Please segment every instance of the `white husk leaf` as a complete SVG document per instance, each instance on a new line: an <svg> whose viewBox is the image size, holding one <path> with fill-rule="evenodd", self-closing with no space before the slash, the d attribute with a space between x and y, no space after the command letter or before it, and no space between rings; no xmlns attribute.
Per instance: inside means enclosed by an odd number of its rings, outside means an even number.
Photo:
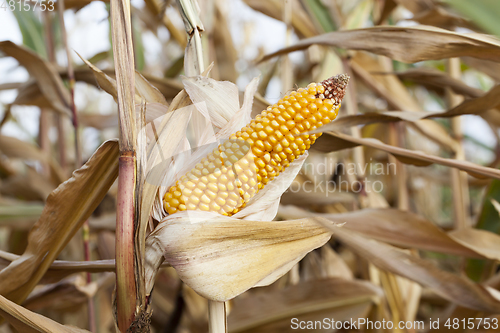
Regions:
<svg viewBox="0 0 500 333"><path fill-rule="evenodd" d="M226 81L218 81L201 76L194 77L185 77L182 81L185 87L185 89L194 104L205 102L211 117L212 124L219 129L223 127L233 116L239 109L238 88L233 83Z"/></svg>
<svg viewBox="0 0 500 333"><path fill-rule="evenodd" d="M185 108L191 110L192 114L190 123L193 130L193 147L189 146L186 133L184 133L184 146L178 149L169 161L164 164L165 176L158 194L153 215L158 220L167 215L163 208L162 199L168 188L175 184L176 180L189 171L204 157L220 144L222 140L228 139L229 135L239 130L251 120L252 102L258 83L258 78L253 79L247 87L245 91L244 103L239 111L238 89L233 83L225 81L221 82L201 76L193 78L184 78L183 82L190 97L195 104ZM205 96L210 96L210 100L204 101ZM230 116L229 121L224 118ZM236 102L232 102L234 96ZM180 112L180 109L173 112ZM214 119L218 119L216 124Z"/></svg>
<svg viewBox="0 0 500 333"><path fill-rule="evenodd" d="M323 245L330 239L331 232L322 227L312 218L288 221L252 221L223 216L213 212L186 211L167 216L148 238L148 251L146 255L148 262L154 262L162 248L166 260L175 268L180 278L188 285L205 298L216 301L227 301L253 287L270 284L287 272L290 268L310 251Z"/></svg>
<svg viewBox="0 0 500 333"><path fill-rule="evenodd" d="M251 121L251 116L253 100L255 94L258 87L259 78L254 78L248 85L245 91L243 104L240 110L234 114L227 124L224 125L217 134L217 138L228 138L232 134L238 131L245 126Z"/></svg>

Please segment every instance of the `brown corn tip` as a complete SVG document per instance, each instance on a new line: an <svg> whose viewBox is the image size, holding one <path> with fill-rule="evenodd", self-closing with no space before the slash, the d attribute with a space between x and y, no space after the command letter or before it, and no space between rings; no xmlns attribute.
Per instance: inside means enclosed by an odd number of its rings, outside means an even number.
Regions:
<svg viewBox="0 0 500 333"><path fill-rule="evenodd" d="M229 140L219 146L172 186L164 196L164 207L168 214L172 214L178 211L191 210L214 211L224 215L232 215L238 212L256 193L277 176L296 158L303 154L322 133L304 134L330 122L336 118L349 80L349 75L341 74L318 83L312 83L289 94L273 105L269 107L239 131L230 136Z"/></svg>

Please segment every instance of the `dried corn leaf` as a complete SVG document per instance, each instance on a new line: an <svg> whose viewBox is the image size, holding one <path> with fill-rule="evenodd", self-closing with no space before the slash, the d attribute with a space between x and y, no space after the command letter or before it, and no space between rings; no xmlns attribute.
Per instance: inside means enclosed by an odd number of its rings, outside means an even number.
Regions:
<svg viewBox="0 0 500 333"><path fill-rule="evenodd" d="M10 41L0 42L0 51L16 59L21 65L27 69L31 76L33 76L36 80L39 88L51 105L53 109L64 114L68 115L72 114L69 107L70 103L70 97L68 89L65 86L54 67L49 63L30 50L15 44Z"/></svg>
<svg viewBox="0 0 500 333"><path fill-rule="evenodd" d="M500 253L498 247L500 243L500 236L490 232L469 228L449 233L445 232L427 220L415 214L395 209L365 209L358 211L336 214L316 214L291 206L282 206L278 215L285 219L304 218L313 216L322 217L340 223L346 223L342 228L354 231L364 236L405 248L414 248L476 258L486 258L494 260L500 260Z"/></svg>
<svg viewBox="0 0 500 333"><path fill-rule="evenodd" d="M44 201L47 197L54 189L56 186L52 183L44 176L37 172L32 167L27 167L26 172L20 173L14 176L12 176L4 180L0 185L0 193L12 197L16 197L31 201Z"/></svg>
<svg viewBox="0 0 500 333"><path fill-rule="evenodd" d="M136 71L135 80L135 84L136 92L146 101L150 103L159 103L168 106L168 104L163 94L142 75Z"/></svg>
<svg viewBox="0 0 500 333"><path fill-rule="evenodd" d="M329 136L323 136L319 138L317 144L313 147L323 151L337 151L362 145L388 152L394 156L403 163L418 166L428 166L434 163L458 169L464 171L477 178L491 178L500 179L500 170L482 166L466 161L444 158L427 154L419 151L414 151L385 144L376 139L370 138L355 138L351 136L335 132L328 132Z"/></svg>
<svg viewBox="0 0 500 333"><path fill-rule="evenodd" d="M109 128L116 128L118 125L118 118L116 114L103 115L101 114L94 114L83 113L79 114L79 122L84 126L91 127L101 130Z"/></svg>
<svg viewBox="0 0 500 333"><path fill-rule="evenodd" d="M37 106L41 108L49 108L53 106L51 104L42 92L39 87L36 80L30 80L25 83L19 87L17 95L12 105L30 105Z"/></svg>
<svg viewBox="0 0 500 333"><path fill-rule="evenodd" d="M25 160L35 160L43 163L49 165L52 177L53 177L55 184L59 184L67 178L57 162L33 144L23 141L13 137L0 135L0 152L11 158L17 158Z"/></svg>
<svg viewBox="0 0 500 333"><path fill-rule="evenodd" d="M6 298L0 295L0 316L6 319L18 332L23 333L43 332L46 333L79 333L90 332L85 330L73 327L62 325L52 320L41 315L28 310L10 301Z"/></svg>
<svg viewBox="0 0 500 333"><path fill-rule="evenodd" d="M291 22L293 27L299 36L310 37L317 35L318 31L307 13L297 1L292 1L292 15ZM283 2L279 0L245 0L245 3L253 9L261 12L269 16L278 20L282 20L283 16Z"/></svg>
<svg viewBox="0 0 500 333"><path fill-rule="evenodd" d="M494 260L500 261L500 236L494 233L484 230L469 228L462 228L464 229L455 230L448 233L448 236L458 243L475 251L476 252L481 254L485 257Z"/></svg>
<svg viewBox="0 0 500 333"><path fill-rule="evenodd" d="M478 97L469 99L465 101L453 108L442 112L425 112L403 111L388 111L376 113L374 112L358 115L347 116L339 118L335 121L328 124L322 127L321 131L338 130L348 126L365 125L375 123L381 123L402 121L417 122L424 119L437 118L446 118L469 114L474 114L476 115L495 108L500 105L500 85L494 87L486 93L482 94ZM469 93L478 94L478 90L474 90L477 92L469 91ZM445 82L439 82L443 88Z"/></svg>
<svg viewBox="0 0 500 333"><path fill-rule="evenodd" d="M175 268L180 278L198 293L209 300L226 301L253 287L267 285L273 282L284 274L310 251L323 245L330 237L331 233L326 231L313 218L290 221L275 222L240 220L209 212L193 211L175 213L163 221L147 239L146 263L158 262L158 257L164 255L166 260ZM146 276L155 275L155 268L146 266Z"/></svg>
<svg viewBox="0 0 500 333"><path fill-rule="evenodd" d="M267 288L256 290L246 297L236 298L234 302L234 307L228 317L229 332L281 332L290 331L291 318L300 318L300 320L321 320L325 318L333 318L337 321L348 320L352 318L357 318L367 310L373 303L377 303L382 297L382 290L369 282L357 280L346 280L338 278L330 278L311 281L288 287L279 290Z"/></svg>
<svg viewBox="0 0 500 333"><path fill-rule="evenodd" d="M294 45L264 56L261 62L283 54L305 49L314 44L332 46L355 50L363 50L388 57L395 60L410 63L428 60L434 60L455 57L467 56L475 58L500 62L500 41L494 37L475 33L459 33L429 26L414 26L410 27L390 26L379 26L368 28L333 32L302 40Z"/></svg>
<svg viewBox="0 0 500 333"><path fill-rule="evenodd" d="M0 226L6 226L17 229L29 229L39 217L43 209L43 205L36 203L32 204L23 202L12 201L8 200L10 201L0 203Z"/></svg>
<svg viewBox="0 0 500 333"><path fill-rule="evenodd" d="M429 68L415 68L400 72L390 73L396 75L401 79L412 81L443 94L445 88L450 88L453 92L469 97L476 98L481 96L485 93L480 89L474 88L466 84L462 81L454 78L444 72Z"/></svg>
<svg viewBox="0 0 500 333"><path fill-rule="evenodd" d="M238 54L234 45L230 30L229 25L224 12L223 5L219 2L215 2L215 17L217 24L214 25L213 30L213 40L217 67L216 65L215 68L218 73L217 78L222 81L226 80L232 82L237 82L238 74L236 70L235 64L238 59Z"/></svg>
<svg viewBox="0 0 500 333"><path fill-rule="evenodd" d="M439 269L430 262L404 253L389 245L370 239L361 236L355 232L333 226L331 230L335 230L335 237L348 246L356 253L372 263L379 268L407 278L433 290L442 297L452 302L468 308L486 312L496 313L500 313L500 300L493 291L490 292L488 288L473 282L465 277L456 275ZM330 222L326 220L323 224L326 227Z"/></svg>
<svg viewBox="0 0 500 333"><path fill-rule="evenodd" d="M161 78L141 73L144 78L155 87L168 99L174 98L179 91L183 89L182 85L179 81L171 79ZM75 77L76 81L86 82L87 83L96 86L98 86L93 70L89 68L75 68ZM106 75L110 78L114 80L115 74L113 69L105 69L100 72ZM64 78L67 72L61 71L60 74Z"/></svg>
<svg viewBox="0 0 500 333"><path fill-rule="evenodd" d="M471 57L463 57L462 59L464 63L481 72L489 76L496 81L500 81L500 63L494 61L486 60L479 59Z"/></svg>
<svg viewBox="0 0 500 333"><path fill-rule="evenodd" d="M369 70L378 72L389 69L379 56L376 60L362 52L358 52L350 65L354 73L372 90L377 94L386 100L389 106L397 110L407 110L415 112L421 112L422 110L420 106L410 94L397 77L390 75L386 77L376 76L371 75ZM413 127L420 133L439 144L451 150L457 150L457 143L448 133L443 126L433 121L424 120L410 124Z"/></svg>
<svg viewBox="0 0 500 333"><path fill-rule="evenodd" d="M143 75L136 71L135 72L135 90L136 94L135 98L135 102L139 104L142 98L149 103L159 103L168 106L165 96L160 92L160 90L147 80ZM86 63L90 70L94 73L95 79L97 82L98 86L112 96L116 101L117 97L116 80L110 76L104 71L101 70L85 59L80 56L81 59ZM173 89L178 91L183 88L179 87L179 89L175 88ZM157 81L162 82L162 79L157 79Z"/></svg>
<svg viewBox="0 0 500 333"><path fill-rule="evenodd" d="M82 274L70 277L66 278L56 283L44 285L37 288L33 291L27 299L23 302L23 306L30 310L53 309L62 310L86 303L88 299L93 297L98 289L98 285L96 281L88 283Z"/></svg>
<svg viewBox="0 0 500 333"><path fill-rule="evenodd" d="M431 9L436 5L434 4L433 4L432 0L395 0L397 3L403 6L409 10L414 14L419 14L417 13L425 12Z"/></svg>
<svg viewBox="0 0 500 333"><path fill-rule="evenodd" d="M98 86L103 90L112 96L116 102L117 97L117 93L116 80L112 78L87 60L83 58L80 54L79 56L87 65L93 73Z"/></svg>
<svg viewBox="0 0 500 333"><path fill-rule="evenodd" d="M471 21L455 14L451 12L440 6L436 6L426 11L420 12L411 19L424 25L435 26L441 28L452 30L457 27L462 27L467 28L472 30L476 30L477 28Z"/></svg>
<svg viewBox="0 0 500 333"><path fill-rule="evenodd" d="M41 284L55 283L73 274L77 273L88 272L92 273L115 272L115 259L109 260L79 261L54 260L40 281ZM8 252L0 251L0 271L6 267L12 262L18 259L20 256ZM162 267L169 267L168 263L164 263Z"/></svg>
<svg viewBox="0 0 500 333"><path fill-rule="evenodd" d="M118 147L116 141L107 141L100 147L83 167L75 171L72 177L61 185L48 196L46 205L40 218L34 226L29 235L27 248L23 255L14 261L0 272L0 294L4 295L15 302L21 302L27 297L50 266L53 261L71 238L99 204L116 178L118 171Z"/></svg>

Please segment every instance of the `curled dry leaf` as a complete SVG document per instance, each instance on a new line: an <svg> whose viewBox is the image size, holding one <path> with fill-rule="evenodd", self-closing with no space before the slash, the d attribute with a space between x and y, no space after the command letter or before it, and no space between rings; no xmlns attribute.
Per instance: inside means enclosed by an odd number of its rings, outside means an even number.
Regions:
<svg viewBox="0 0 500 333"><path fill-rule="evenodd" d="M167 99L171 99L175 97L179 91L183 89L182 84L178 81L173 79L169 79L157 77L141 73L142 76L151 84L158 89L163 96ZM98 69L94 66L93 68L87 68L81 67L75 69L75 80L78 81L87 83L95 86L99 86L94 73L93 69ZM105 69L100 72L106 75L110 78L114 80L114 69ZM60 71L61 77L65 77L68 74L64 71ZM138 80L137 76L140 72L136 72L136 79Z"/></svg>
<svg viewBox="0 0 500 333"><path fill-rule="evenodd" d="M423 11L414 16L413 19L421 24L426 25L430 25L452 30L456 27L462 27L470 29L476 29L475 25L468 20L464 18L454 14L446 9L440 6L435 5L434 7L426 11Z"/></svg>
<svg viewBox="0 0 500 333"><path fill-rule="evenodd" d="M446 111L440 112L393 111L389 111L377 113L372 112L358 115L354 115L342 117L331 123L324 126L319 130L312 132L327 131L334 131L339 130L348 126L365 125L375 123L382 123L404 121L413 122L417 122L424 119L437 118L446 118L469 114L480 114L484 112L497 107L500 103L500 86L494 86L491 90L484 94L479 90L472 88L468 90L464 87L454 87L458 90L461 89L459 93L466 93L475 97L467 100L455 107ZM435 82L442 87L446 86L445 79L447 78L433 73L427 75L432 75L437 78ZM411 72L411 76L416 76L417 73ZM427 77L424 73L422 77Z"/></svg>
<svg viewBox="0 0 500 333"><path fill-rule="evenodd" d="M47 197L54 189L56 186L40 173L36 172L34 168L27 166L25 172L21 172L4 180L0 185L0 193L7 196L22 198L26 200L33 200L44 201Z"/></svg>
<svg viewBox="0 0 500 333"><path fill-rule="evenodd" d="M0 295L0 316L4 318L19 332L33 332L56 333L89 333L89 331L73 327L62 325L52 320L34 312L28 310Z"/></svg>
<svg viewBox="0 0 500 333"><path fill-rule="evenodd" d="M464 171L477 178L491 178L500 179L500 170L482 166L466 161L444 158L427 154L419 151L414 151L385 144L376 139L370 138L357 138L336 132L328 132L329 136L325 135L319 138L314 148L323 151L336 151L357 146L362 145L378 149L390 153L403 163L418 166L428 166L434 163L458 169Z"/></svg>
<svg viewBox="0 0 500 333"><path fill-rule="evenodd" d="M240 109L238 95L238 89L233 83L226 81L218 81L208 78L200 76L195 77L187 77L182 80L186 91L194 104L200 103L201 104L205 103L210 115L213 125L220 128L228 122L233 116L236 111Z"/></svg>
<svg viewBox="0 0 500 333"><path fill-rule="evenodd" d="M308 14L300 3L293 1L292 3L292 14L291 23L295 31L300 35L306 37L311 37L317 35L318 31ZM279 0L245 0L246 4L255 10L259 11L266 15L278 20L283 20L283 2Z"/></svg>
<svg viewBox="0 0 500 333"><path fill-rule="evenodd" d="M34 145L13 137L0 135L0 152L11 158L19 158L25 160L35 160L43 163L49 165L52 177L55 183L58 184L65 180L66 176L57 162Z"/></svg>
<svg viewBox="0 0 500 333"><path fill-rule="evenodd" d="M490 232L470 228L446 233L426 219L412 213L395 209L365 209L358 211L336 214L316 214L291 206L281 206L279 216L286 219L303 218L314 216L321 217L340 223L345 223L342 228L354 231L364 236L405 248L414 248L475 258L486 258L494 260L500 260L500 253L498 245L500 241L500 236Z"/></svg>
<svg viewBox="0 0 500 333"><path fill-rule="evenodd" d="M31 310L52 309L65 309L84 304L90 298L94 297L98 289L98 285L95 281L88 283L82 274L70 277L65 278L56 283L44 285L36 288L24 302L23 306Z"/></svg>
<svg viewBox="0 0 500 333"><path fill-rule="evenodd" d="M462 81L454 78L444 72L429 68L414 68L400 72L388 73L392 75L397 75L400 79L412 81L425 86L429 89L435 90L441 93L444 93L444 88L451 88L455 93L463 95L467 97L477 98L484 94L482 90L469 86Z"/></svg>
<svg viewBox="0 0 500 333"><path fill-rule="evenodd" d="M321 246L329 240L331 233L319 225L314 218L309 218L291 221L257 221L241 220L212 213L197 211L184 211L171 215L164 220L147 239L146 262L157 262L157 258L163 256L176 270L180 278L198 293L209 300L226 301L255 286L269 285L284 274L310 251Z"/></svg>
<svg viewBox="0 0 500 333"><path fill-rule="evenodd" d="M486 287L475 283L468 279L439 269L430 262L404 253L391 246L372 239L367 239L352 231L340 228L331 225L330 229L335 231L335 237L348 246L356 253L372 263L379 268L407 278L431 289L444 298L465 307L491 313L500 313L500 299L496 294L497 292L491 291ZM332 222L328 220L324 219L322 224L326 227Z"/></svg>
<svg viewBox="0 0 500 333"><path fill-rule="evenodd" d="M37 54L26 48L15 44L10 41L0 42L0 49L3 53L16 59L21 65L27 69L31 76L33 76L36 80L39 88L53 109L64 114L68 115L72 114L69 107L70 103L70 97L68 91L54 67L48 62L39 57Z"/></svg>
<svg viewBox="0 0 500 333"><path fill-rule="evenodd" d="M464 63L480 71L489 76L493 79L498 82L500 81L500 63L494 61L488 60L479 59L471 57L465 57L461 58Z"/></svg>
<svg viewBox="0 0 500 333"><path fill-rule="evenodd" d="M139 104L142 98L149 103L157 103L169 106L164 96L157 87L148 81L143 75L136 71L135 72L135 92L136 90L135 102ZM116 100L117 98L116 80L108 75L106 72L101 70L87 60L80 56L80 57L94 74L98 86L109 94ZM177 87L180 89L182 88L177 86L172 89L177 91ZM158 79L160 83L162 83L161 79Z"/></svg>
<svg viewBox="0 0 500 333"><path fill-rule="evenodd" d="M361 317L374 303L378 303L383 296L382 289L368 282L357 280L346 280L338 278L329 278L310 281L287 287L281 290L265 288L257 290L245 297L235 299L233 308L228 317L229 332L285 332L290 330L290 322L292 318L300 318L300 320L321 320L325 318L334 318L338 321Z"/></svg>
<svg viewBox="0 0 500 333"><path fill-rule="evenodd" d="M0 226L4 227L6 226L19 229L29 229L33 224L39 217L43 209L43 205L38 203L27 203L8 200L10 201L0 202Z"/></svg>
<svg viewBox="0 0 500 333"><path fill-rule="evenodd" d="M118 146L116 141L107 141L100 147L83 167L75 171L72 177L57 188L50 194L40 218L33 227L28 237L28 245L23 255L14 261L0 272L0 293L18 303L25 299L43 276L53 261L71 238L95 209L117 177L118 171Z"/></svg>
<svg viewBox="0 0 500 333"><path fill-rule="evenodd" d="M116 114L111 114L105 115L101 114L79 113L79 119L80 123L84 126L91 127L95 128L99 130L103 130L109 128L116 128L118 125L118 118Z"/></svg>
<svg viewBox="0 0 500 333"><path fill-rule="evenodd" d="M450 237L457 242L481 254L485 257L493 260L500 261L500 236L494 233L484 230L469 228L465 228L452 231L448 233L449 237Z"/></svg>
<svg viewBox="0 0 500 333"><path fill-rule="evenodd" d="M48 108L53 107L48 100L42 92L39 87L36 80L31 79L23 84L18 88L18 93L15 100L12 103L12 105L30 105L37 106L41 108Z"/></svg>
<svg viewBox="0 0 500 333"><path fill-rule="evenodd" d="M355 50L363 50L388 57L395 60L410 63L428 60L435 60L455 57L468 56L486 60L500 61L500 41L494 37L475 33L459 33L430 26L414 26L410 27L392 26L377 26L370 28L336 31L302 40L295 44L265 56L261 61L292 52L305 49L314 44L332 46Z"/></svg>

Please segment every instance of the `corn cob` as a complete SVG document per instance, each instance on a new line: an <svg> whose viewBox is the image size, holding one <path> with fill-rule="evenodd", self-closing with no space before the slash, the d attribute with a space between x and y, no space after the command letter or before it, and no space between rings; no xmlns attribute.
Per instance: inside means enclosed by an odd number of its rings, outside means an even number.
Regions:
<svg viewBox="0 0 500 333"><path fill-rule="evenodd" d="M347 75L341 74L316 84L312 83L305 88L300 88L283 97L279 102L269 107L239 131L230 136L229 140L220 145L204 158L190 171L179 179L164 196L164 207L169 215L178 211L191 210L213 211L229 216L237 213L261 189L278 175L296 158L304 153L322 133L309 135L304 134L332 121L337 116L349 78Z"/></svg>

